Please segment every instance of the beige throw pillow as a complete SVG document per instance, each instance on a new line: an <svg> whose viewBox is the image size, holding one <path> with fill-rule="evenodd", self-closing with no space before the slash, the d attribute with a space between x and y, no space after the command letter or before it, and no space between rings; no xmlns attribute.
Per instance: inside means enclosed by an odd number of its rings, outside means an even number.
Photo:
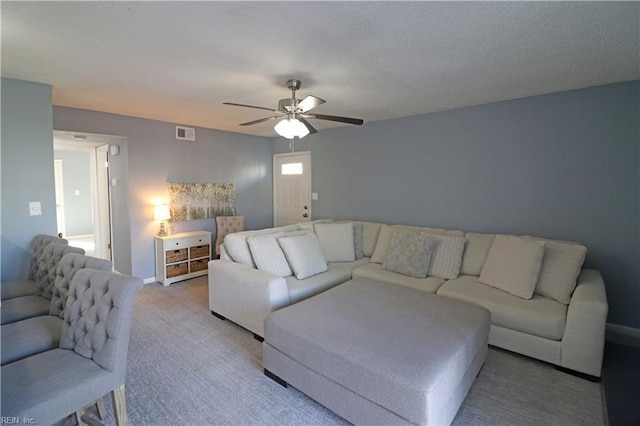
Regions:
<svg viewBox="0 0 640 426"><path fill-rule="evenodd" d="M539 275L544 254L544 242L532 240L513 236L497 235L492 245L479 277L480 282L499 289L524 299L530 299L533 294Z"/></svg>

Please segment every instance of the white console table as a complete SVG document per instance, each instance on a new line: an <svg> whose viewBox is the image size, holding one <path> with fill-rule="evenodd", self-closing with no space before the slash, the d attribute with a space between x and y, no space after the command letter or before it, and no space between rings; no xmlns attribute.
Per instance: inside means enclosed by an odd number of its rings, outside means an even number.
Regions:
<svg viewBox="0 0 640 426"><path fill-rule="evenodd" d="M166 286L178 281L208 274L208 263L211 259L211 233L207 231L191 231L165 236L155 236L155 246L156 280Z"/></svg>

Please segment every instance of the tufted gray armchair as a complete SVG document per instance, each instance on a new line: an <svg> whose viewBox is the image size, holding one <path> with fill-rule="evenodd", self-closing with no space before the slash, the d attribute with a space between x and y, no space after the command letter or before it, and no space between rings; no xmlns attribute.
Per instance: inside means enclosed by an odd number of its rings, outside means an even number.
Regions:
<svg viewBox="0 0 640 426"><path fill-rule="evenodd" d="M53 289L49 311L49 314L64 318L63 313L71 281L77 271L85 268L106 271L112 270L113 266L112 262L107 260L75 253L67 253L60 261L57 267L56 272L55 284Z"/></svg>
<svg viewBox="0 0 640 426"><path fill-rule="evenodd" d="M63 256L69 253L76 253L84 255L83 249L66 245L54 244L50 244L45 246L43 254L44 258L35 274L35 295L23 296L3 301L0 313L1 323L3 325L29 318L48 314L52 295L56 277L56 269Z"/></svg>
<svg viewBox="0 0 640 426"><path fill-rule="evenodd" d="M58 244L67 245L68 241L58 237L42 234L35 237L30 248L29 256L30 260L27 279L20 279L2 282L0 285L0 292L1 300L5 300L35 294L35 276L39 269L40 264L46 261L44 254L44 248L51 243Z"/></svg>
<svg viewBox="0 0 640 426"><path fill-rule="evenodd" d="M132 319L135 294L144 285L141 279L104 271L82 269L76 273L72 280L64 312L64 320L59 348L42 353L2 366L2 379L1 402L3 416L32 419L34 424L52 424L80 410L109 393L112 395L117 425L127 425L125 394L126 359Z"/></svg>
<svg viewBox="0 0 640 426"><path fill-rule="evenodd" d="M1 341L0 350L2 365L19 360L38 353L57 348L59 345L64 315L63 310L68 295L70 282L77 271L86 268L108 271L112 269L112 263L106 260L74 253L69 253L62 257L58 265L53 294L49 309L49 315L38 316L3 325L0 334Z"/></svg>

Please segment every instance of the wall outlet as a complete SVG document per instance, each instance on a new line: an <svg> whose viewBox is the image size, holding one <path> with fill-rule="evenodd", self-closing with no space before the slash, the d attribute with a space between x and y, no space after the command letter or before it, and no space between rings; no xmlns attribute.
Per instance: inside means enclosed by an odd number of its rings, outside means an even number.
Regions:
<svg viewBox="0 0 640 426"><path fill-rule="evenodd" d="M314 192L311 195L311 199L314 200L318 200L318 193Z"/></svg>

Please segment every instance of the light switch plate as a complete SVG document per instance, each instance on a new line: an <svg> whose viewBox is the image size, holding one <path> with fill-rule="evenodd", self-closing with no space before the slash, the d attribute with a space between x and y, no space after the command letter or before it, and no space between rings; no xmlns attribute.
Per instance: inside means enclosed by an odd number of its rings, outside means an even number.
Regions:
<svg viewBox="0 0 640 426"><path fill-rule="evenodd" d="M314 192L311 195L311 199L314 200L318 200L318 193Z"/></svg>
<svg viewBox="0 0 640 426"><path fill-rule="evenodd" d="M29 212L30 216L33 216L42 215L41 203L39 202L29 202Z"/></svg>

